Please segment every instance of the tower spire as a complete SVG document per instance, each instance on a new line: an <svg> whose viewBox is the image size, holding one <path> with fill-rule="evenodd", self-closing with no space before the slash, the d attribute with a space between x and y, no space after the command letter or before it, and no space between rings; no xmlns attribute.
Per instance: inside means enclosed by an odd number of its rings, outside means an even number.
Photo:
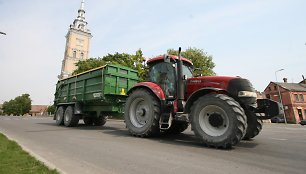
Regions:
<svg viewBox="0 0 306 174"><path fill-rule="evenodd" d="M84 0L82 0L81 3L80 10L84 10Z"/></svg>
<svg viewBox="0 0 306 174"><path fill-rule="evenodd" d="M79 10L78 11L78 15L76 19L74 20L73 24L70 25L70 28L82 31L87 33L91 33L90 32L86 27L87 27L87 23L85 19L85 13L84 4L85 4L84 0L81 0L81 5Z"/></svg>

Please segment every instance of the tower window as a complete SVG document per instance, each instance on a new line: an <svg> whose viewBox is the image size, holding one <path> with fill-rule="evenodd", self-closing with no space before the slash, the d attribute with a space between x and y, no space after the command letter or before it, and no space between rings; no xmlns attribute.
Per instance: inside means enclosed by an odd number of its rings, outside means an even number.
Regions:
<svg viewBox="0 0 306 174"><path fill-rule="evenodd" d="M76 51L73 51L73 58L76 58Z"/></svg>
<svg viewBox="0 0 306 174"><path fill-rule="evenodd" d="M84 57L84 53L81 53L81 59L85 58Z"/></svg>

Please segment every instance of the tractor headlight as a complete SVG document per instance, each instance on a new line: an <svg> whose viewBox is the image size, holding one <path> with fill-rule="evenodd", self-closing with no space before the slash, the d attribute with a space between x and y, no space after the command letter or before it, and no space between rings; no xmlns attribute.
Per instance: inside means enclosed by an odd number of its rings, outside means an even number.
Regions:
<svg viewBox="0 0 306 174"><path fill-rule="evenodd" d="M257 95L256 92L248 91L239 91L238 93L238 97L255 97L256 99Z"/></svg>

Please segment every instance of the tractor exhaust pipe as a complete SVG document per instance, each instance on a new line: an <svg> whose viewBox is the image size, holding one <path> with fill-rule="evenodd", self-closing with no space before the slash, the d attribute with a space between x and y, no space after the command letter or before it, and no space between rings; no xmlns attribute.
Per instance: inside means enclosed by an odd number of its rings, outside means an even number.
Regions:
<svg viewBox="0 0 306 174"><path fill-rule="evenodd" d="M178 80L177 89L177 95L178 101L177 105L178 109L178 112L183 112L184 110L184 86L183 69L183 63L181 57L181 47L179 47L178 54L177 71Z"/></svg>

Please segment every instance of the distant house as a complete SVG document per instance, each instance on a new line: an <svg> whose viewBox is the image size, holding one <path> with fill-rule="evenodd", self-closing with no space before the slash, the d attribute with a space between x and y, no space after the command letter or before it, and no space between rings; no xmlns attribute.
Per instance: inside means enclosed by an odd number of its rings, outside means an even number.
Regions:
<svg viewBox="0 0 306 174"><path fill-rule="evenodd" d="M29 115L34 116L41 116L48 115L47 108L48 110L48 106L46 105L32 105L31 108L30 112L29 110Z"/></svg>
<svg viewBox="0 0 306 174"><path fill-rule="evenodd" d="M290 122L295 123L299 123L300 121L301 120L306 119L306 81L304 80L299 83L287 83L287 79L285 78L284 77L284 82L270 82L268 86L265 88L264 92L267 98L280 102L282 101L287 121Z"/></svg>

